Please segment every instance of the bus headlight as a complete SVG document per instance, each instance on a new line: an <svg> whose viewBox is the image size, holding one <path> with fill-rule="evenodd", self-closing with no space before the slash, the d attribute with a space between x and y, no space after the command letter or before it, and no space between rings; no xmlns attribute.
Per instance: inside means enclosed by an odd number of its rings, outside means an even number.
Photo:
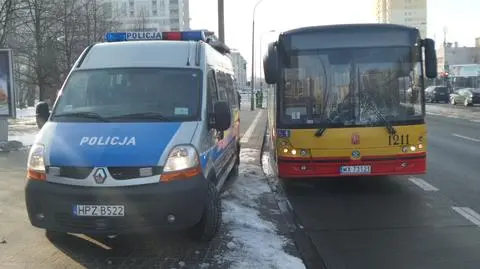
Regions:
<svg viewBox="0 0 480 269"><path fill-rule="evenodd" d="M297 153L296 149L292 149L291 152L292 155L296 155Z"/></svg>
<svg viewBox="0 0 480 269"><path fill-rule="evenodd" d="M408 148L409 147L405 146L403 147L402 148L402 152L405 152L403 153L408 152Z"/></svg>
<svg viewBox="0 0 480 269"><path fill-rule="evenodd" d="M416 151L417 148L414 146L410 146L410 150L412 151Z"/></svg>
<svg viewBox="0 0 480 269"><path fill-rule="evenodd" d="M419 144L418 147L418 149L423 149L423 144Z"/></svg>

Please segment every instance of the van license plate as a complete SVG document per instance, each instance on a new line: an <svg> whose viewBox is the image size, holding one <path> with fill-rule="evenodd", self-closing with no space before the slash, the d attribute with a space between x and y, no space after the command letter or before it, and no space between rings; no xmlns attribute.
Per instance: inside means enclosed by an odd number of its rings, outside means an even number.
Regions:
<svg viewBox="0 0 480 269"><path fill-rule="evenodd" d="M73 208L73 215L77 216L96 217L121 217L125 216L125 209L123 205L75 205Z"/></svg>
<svg viewBox="0 0 480 269"><path fill-rule="evenodd" d="M340 174L370 174L371 172L371 166L369 165L360 165L356 166L341 166L340 169Z"/></svg>

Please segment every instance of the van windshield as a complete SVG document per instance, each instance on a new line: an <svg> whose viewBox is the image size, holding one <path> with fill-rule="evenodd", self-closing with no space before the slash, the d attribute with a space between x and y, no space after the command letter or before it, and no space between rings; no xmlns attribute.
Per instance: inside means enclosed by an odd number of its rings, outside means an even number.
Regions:
<svg viewBox="0 0 480 269"><path fill-rule="evenodd" d="M194 121L199 120L201 103L202 75L201 70L195 69L151 68L113 68L111 69L85 70L72 72L63 89L52 114L52 121Z"/></svg>

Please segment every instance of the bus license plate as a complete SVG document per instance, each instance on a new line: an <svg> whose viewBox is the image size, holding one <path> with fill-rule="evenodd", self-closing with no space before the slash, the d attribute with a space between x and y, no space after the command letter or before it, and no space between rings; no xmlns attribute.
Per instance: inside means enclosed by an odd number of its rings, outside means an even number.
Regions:
<svg viewBox="0 0 480 269"><path fill-rule="evenodd" d="M125 216L125 212L124 207L123 205L75 205L73 208L73 215L77 216L96 217L121 217Z"/></svg>
<svg viewBox="0 0 480 269"><path fill-rule="evenodd" d="M371 172L371 166L369 165L360 165L356 166L341 166L340 169L340 174L370 174Z"/></svg>

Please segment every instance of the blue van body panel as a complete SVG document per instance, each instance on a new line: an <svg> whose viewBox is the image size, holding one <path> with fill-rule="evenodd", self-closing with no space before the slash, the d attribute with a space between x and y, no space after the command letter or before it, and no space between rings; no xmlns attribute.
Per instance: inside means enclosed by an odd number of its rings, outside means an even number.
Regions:
<svg viewBox="0 0 480 269"><path fill-rule="evenodd" d="M158 165L159 160L166 147L178 131L182 123L175 122L147 123L141 123L137 122L129 123L57 123L55 127L54 135L50 144L49 154L48 158L51 166L101 167L140 166L154 166Z"/></svg>

